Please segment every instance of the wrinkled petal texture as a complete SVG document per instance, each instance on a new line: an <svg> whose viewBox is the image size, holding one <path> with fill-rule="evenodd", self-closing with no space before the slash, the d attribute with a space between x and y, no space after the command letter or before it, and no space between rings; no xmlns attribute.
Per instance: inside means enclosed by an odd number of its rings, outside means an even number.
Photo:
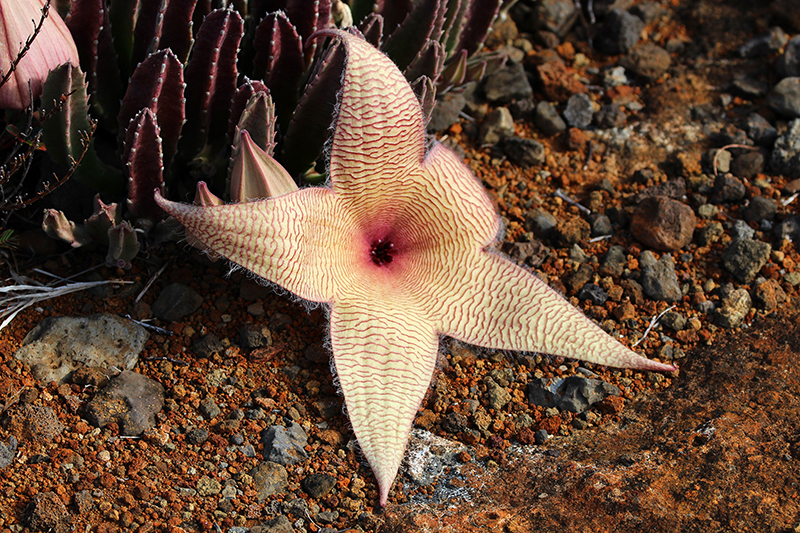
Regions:
<svg viewBox="0 0 800 533"><path fill-rule="evenodd" d="M167 201L156 192L157 203L166 211L179 220L191 234L207 247L241 266L305 299L316 302L332 302L334 287L333 280L343 276L341 271L347 268L347 261L334 262L341 255L337 252L341 248L340 237L347 230L347 214L338 209L333 194L328 190L320 188L309 188L268 200L212 207L194 206Z"/></svg>
<svg viewBox="0 0 800 533"><path fill-rule="evenodd" d="M614 366L656 370L674 370L671 366L649 361L621 345L534 275L487 250L499 235L499 218L480 183L453 152L438 144L425 153L422 111L408 83L391 61L363 40L338 30L323 30L320 34L341 38L348 52L329 164L332 188L305 189L262 201L230 206L202 208L176 204L157 197L160 205L183 223L202 243L248 269L308 300L331 303L331 339L335 366L355 435L377 478L381 505L385 505L402 457L415 414L430 384L438 353L438 335L445 334L470 343L492 348L545 352Z"/></svg>
<svg viewBox="0 0 800 533"><path fill-rule="evenodd" d="M64 63L79 65L78 52L68 28L55 9L51 7L38 35L6 84L0 87L0 108L9 109L23 109L31 104L31 92L34 99L40 96L43 84L50 70ZM0 0L0 69L4 75L8 70L41 18L41 10L46 0Z"/></svg>

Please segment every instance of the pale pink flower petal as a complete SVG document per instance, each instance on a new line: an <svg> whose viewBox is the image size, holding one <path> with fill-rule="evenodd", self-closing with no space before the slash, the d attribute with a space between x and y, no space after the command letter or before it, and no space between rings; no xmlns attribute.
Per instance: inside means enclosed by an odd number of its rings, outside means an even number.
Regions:
<svg viewBox="0 0 800 533"><path fill-rule="evenodd" d="M432 377L438 350L438 335L447 334L464 341L493 348L545 352L608 365L651 370L675 370L672 366L647 360L619 343L529 272L488 251L499 230L499 218L479 182L451 150L436 144L425 157L422 113L415 95L395 65L365 41L341 31L328 30L318 33L343 39L348 55L331 150L330 171L332 188L303 189L272 199L233 206L202 208L171 203L156 195L158 203L177 218L209 248L304 298L331 304L331 340L335 366L356 436L378 480L381 505L385 505L402 457L414 417Z"/></svg>
<svg viewBox="0 0 800 533"><path fill-rule="evenodd" d="M41 95L42 86L50 70L64 63L79 65L78 52L68 28L55 9L51 7L39 33L7 82L0 87L0 108L9 109L24 109L31 104L31 92L34 99ZM4 76L40 20L45 0L0 0L0 72Z"/></svg>

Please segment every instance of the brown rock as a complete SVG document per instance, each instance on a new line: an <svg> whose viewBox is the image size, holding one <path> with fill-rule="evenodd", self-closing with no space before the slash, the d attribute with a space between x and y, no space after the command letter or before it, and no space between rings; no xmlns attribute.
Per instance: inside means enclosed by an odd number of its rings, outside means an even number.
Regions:
<svg viewBox="0 0 800 533"><path fill-rule="evenodd" d="M28 525L32 531L43 531L59 533L65 533L70 530L71 517L60 497L54 492L45 492L36 495L30 505L28 512Z"/></svg>
<svg viewBox="0 0 800 533"><path fill-rule="evenodd" d="M662 251L673 251L683 248L691 242L692 236L697 223L696 216L690 207L683 203L663 196L656 196L644 200L640 203L635 212L631 223L631 229L635 238L647 246Z"/></svg>
<svg viewBox="0 0 800 533"><path fill-rule="evenodd" d="M568 69L563 63L553 61L536 66L537 75L540 83L540 88L548 101L566 102L573 94L588 92L586 86L575 77L573 72Z"/></svg>
<svg viewBox="0 0 800 533"><path fill-rule="evenodd" d="M641 77L653 80L658 78L667 71L671 63L671 59L669 53L664 49L651 43L646 43L637 47L633 50L620 61L621 65Z"/></svg>
<svg viewBox="0 0 800 533"><path fill-rule="evenodd" d="M578 243L589 238L591 233L591 226L587 221L579 217L571 217L566 220L561 221L556 225L555 234L558 241L567 246Z"/></svg>
<svg viewBox="0 0 800 533"><path fill-rule="evenodd" d="M788 298L786 294L778 282L774 280L768 280L753 289L752 300L755 307L760 309L771 310L786 302Z"/></svg>

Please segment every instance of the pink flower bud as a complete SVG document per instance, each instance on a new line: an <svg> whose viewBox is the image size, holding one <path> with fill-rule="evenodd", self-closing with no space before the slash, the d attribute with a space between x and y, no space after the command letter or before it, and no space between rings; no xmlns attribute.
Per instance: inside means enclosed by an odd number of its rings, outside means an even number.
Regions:
<svg viewBox="0 0 800 533"><path fill-rule="evenodd" d="M67 26L55 10L50 10L33 42L6 83L0 86L0 108L11 109L24 109L30 105L31 97L38 98L41 94L43 84L50 70L64 63L79 64L78 52ZM0 0L0 77L6 74L40 21L46 0Z"/></svg>

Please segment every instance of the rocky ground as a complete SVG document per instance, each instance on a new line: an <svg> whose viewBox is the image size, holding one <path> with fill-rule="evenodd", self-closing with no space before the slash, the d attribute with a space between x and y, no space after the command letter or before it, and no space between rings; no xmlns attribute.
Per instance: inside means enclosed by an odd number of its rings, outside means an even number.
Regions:
<svg viewBox="0 0 800 533"><path fill-rule="evenodd" d="M618 0L578 14L572 1L519 2L486 43L515 60L475 89L443 96L432 117L431 131L457 150L484 183L507 224L501 252L536 271L603 327L648 356L679 365L674 375L621 371L531 354L497 353L444 340L438 377L420 411L404 465L384 511L378 507L375 480L361 458L330 374L324 309L309 309L178 243L147 249L126 272L105 267L100 251L65 251L31 230L3 267L44 283L56 276L127 281L40 302L19 314L0 334L0 532L35 531L418 532L429 531L800 531L800 387L795 366L800 352L800 257L796 245L800 235L800 7L795 0L764 2L670 0L662 3Z"/></svg>

